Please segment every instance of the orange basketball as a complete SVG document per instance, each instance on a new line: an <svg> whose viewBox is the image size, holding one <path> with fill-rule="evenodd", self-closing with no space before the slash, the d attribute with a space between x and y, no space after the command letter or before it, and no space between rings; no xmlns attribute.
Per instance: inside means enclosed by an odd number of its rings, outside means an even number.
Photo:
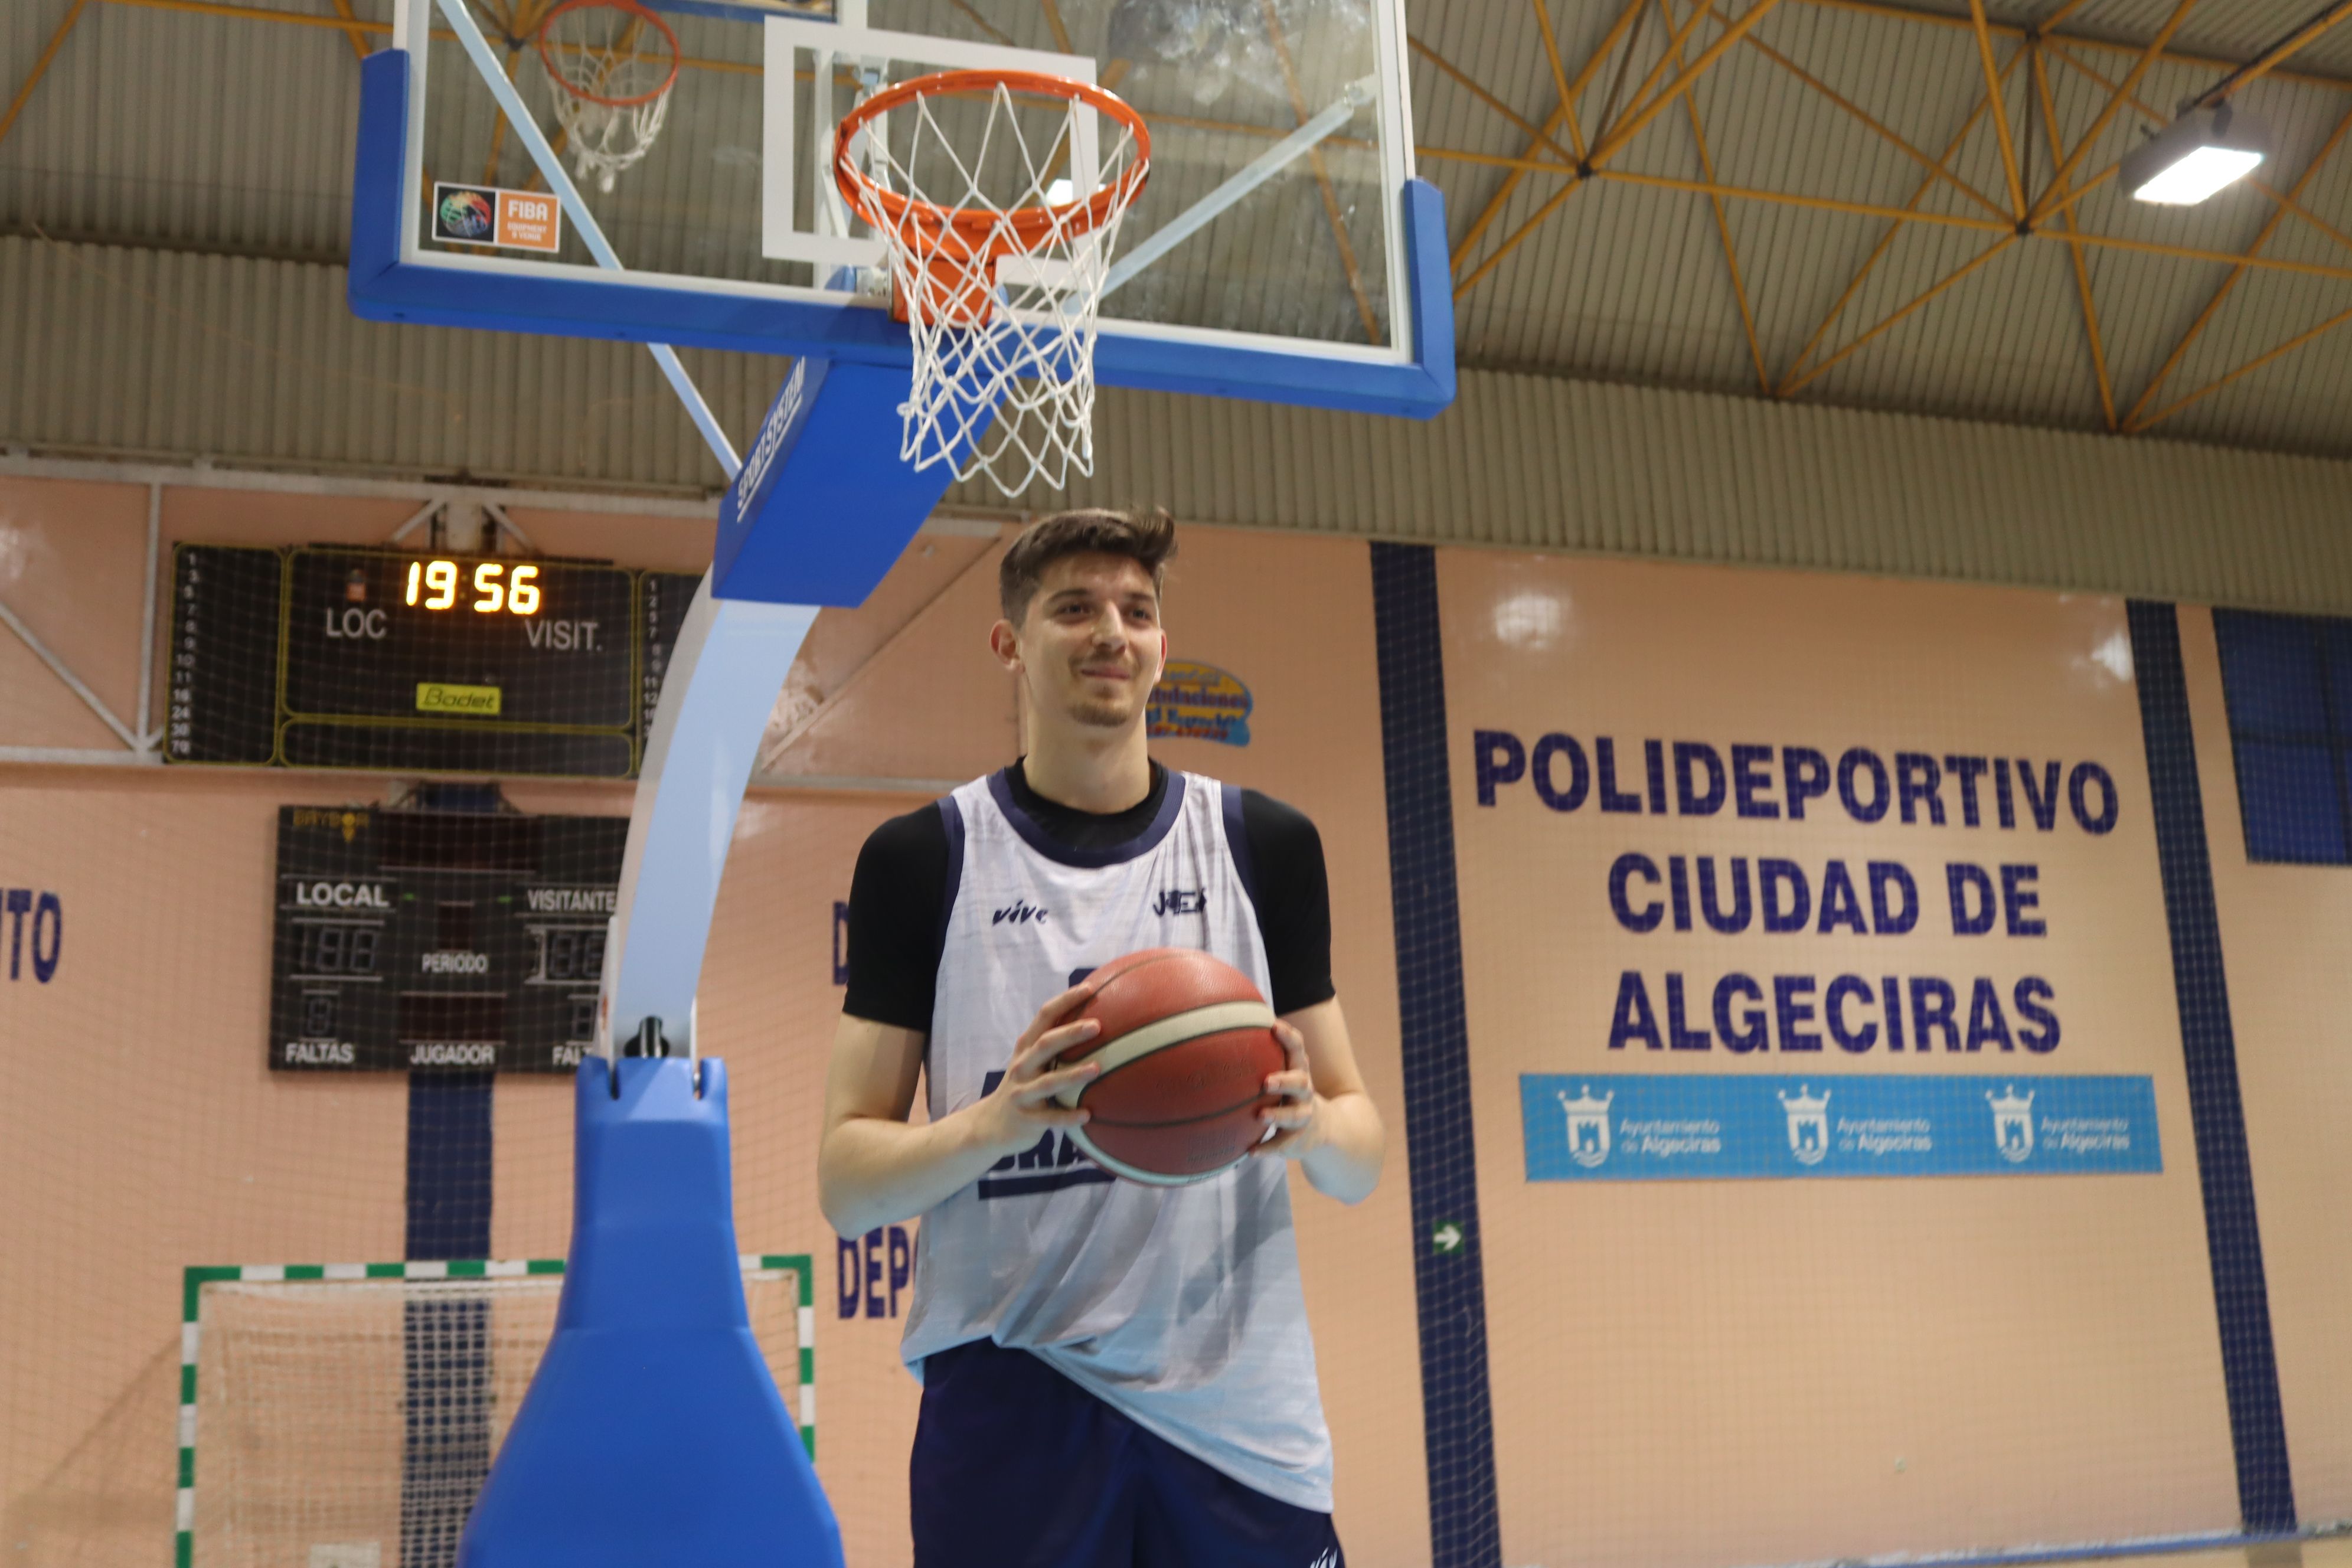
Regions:
<svg viewBox="0 0 2352 1568"><path fill-rule="evenodd" d="M1093 1080L1060 1092L1060 1102L1089 1110L1089 1120L1070 1134L1096 1162L1120 1176L1149 1184L1177 1185L1207 1179L1238 1162L1266 1132L1258 1112L1279 1099L1265 1090L1265 1079L1286 1067L1286 1055L1271 1029L1276 1016L1249 977L1205 952L1166 947L1131 953L1095 971L1096 995L1066 1021L1094 1018L1102 1024L1099 1035L1059 1058L1064 1065L1097 1058L1103 1068Z"/></svg>

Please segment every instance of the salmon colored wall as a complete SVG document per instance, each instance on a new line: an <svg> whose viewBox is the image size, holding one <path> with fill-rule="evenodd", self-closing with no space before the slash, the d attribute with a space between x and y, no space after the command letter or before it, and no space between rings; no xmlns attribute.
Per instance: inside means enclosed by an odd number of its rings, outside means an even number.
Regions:
<svg viewBox="0 0 2352 1568"><path fill-rule="evenodd" d="M2229 1528L2237 1513L2204 1237L2122 605L2107 599L1449 551L1440 561L1504 1561L1697 1567ZM275 812L281 804L382 803L390 780L352 774L0 768L0 884L58 890L69 925L52 982L0 981L0 1035L20 1064L0 1161L0 1542L29 1567L155 1563L170 1533L180 1268L189 1263L396 1258L402 1245L405 1087L398 1078L269 1075L263 1067ZM1962 1061L1968 1073L2120 1072L2154 1079L2165 1160L2158 1176L1529 1184L1519 1140L1519 1072L1690 1070L1605 1048L1620 970L2016 974L2028 966L1999 939L1861 939L1626 933L1608 916L1606 866L1630 847L1669 853L1894 856L1913 866L1933 917L1942 859L2036 858L2051 929L2031 963L2054 984L2066 1036L2055 1056ZM1370 579L1361 543L1189 528L1168 589L1172 655L1228 669L1253 692L1249 745L1160 742L1163 760L1271 792L1317 818L1331 867L1338 987L1391 1146L1381 1190L1353 1209L1297 1187L1299 1240L1338 1458L1339 1521L1354 1563L1396 1568L1428 1561L1428 1518ZM866 832L926 793L756 789L742 813L716 921L701 1012L708 1047L731 1061L739 1234L746 1249L811 1253L815 1274L820 1472L841 1510L856 1568L907 1563L905 1459L919 1393L897 1359L901 1316L837 1310L838 1244L816 1211L813 1165L824 1058L838 1011L833 915ZM2352 1514L2351 1362L2338 1304L2351 1289L2330 1153L2352 1096L2327 1047L2347 1005L2333 935L2352 925L2330 873L2243 865L2208 620L2182 617L2296 1479L2305 1517ZM1550 814L1524 788L1481 808L1468 770L1472 729L1668 738L2097 759L2121 787L2122 819L2105 838L1820 821L1791 825ZM781 703L763 767L781 775L958 781L1018 751L1018 706L982 647L1005 531L927 531L865 607L822 616ZM129 721L135 708L145 488L0 480L0 597ZM562 1252L571 1202L569 1085L514 1077L497 1085L493 1251L514 1258ZM413 503L168 489L164 542L383 541ZM707 523L522 510L512 514L541 550L680 570L708 556ZM0 744L106 748L118 743L12 637L0 630ZM505 793L523 811L626 814L629 786L521 781ZM1892 1058L1710 1059L1706 1071L1887 1071Z"/></svg>
<svg viewBox="0 0 2352 1568"><path fill-rule="evenodd" d="M152 1563L170 1537L180 1269L188 1263L396 1258L402 1248L406 1090L400 1078L272 1075L264 1070L275 816L280 804L383 803L389 780L362 775L14 767L0 771L0 883L59 890L68 911L68 946L51 984L0 985L0 1037L84 1039L72 1075L43 1074L0 1145L0 1189L28 1198L0 1206L0 1256L45 1262L0 1271L0 1526L28 1564ZM1427 1540L1369 578L1363 547L1192 530L1171 584L1174 653L1233 669L1256 694L1251 746L1167 742L1165 760L1269 790L1317 816L1331 859L1339 983L1368 1079L1391 1124L1391 1166L1380 1193L1352 1210L1298 1187L1300 1244L1339 1456L1339 1510L1353 1561L1376 1567L1425 1561ZM837 1244L815 1207L814 1156L826 1053L841 1001L832 975L834 918L866 832L926 795L762 789L745 805L715 923L700 1015L709 1049L730 1060L739 1238L747 1250L810 1253L816 1271L819 1464L858 1568L907 1562L905 1472L919 1391L897 1355L901 1318L838 1314ZM821 617L780 711L765 767L786 773L960 780L1018 753L1014 693L984 649L1003 536L985 529L926 532L866 606ZM127 721L134 710L145 489L25 481L0 487L0 590ZM495 1089L493 1252L509 1258L561 1255L570 1226L571 1106L568 1082L509 1076ZM415 510L412 503L171 489L163 497L164 542L381 542ZM510 513L541 550L685 570L709 550L703 524L524 510ZM21 679L0 684L0 744L113 747L120 743L26 654ZM625 815L629 786L524 780L504 791L524 811ZM0 633L0 678L22 647Z"/></svg>
<svg viewBox="0 0 2352 1568"><path fill-rule="evenodd" d="M394 1258L402 1251L405 1088L402 1079L271 1075L265 1067L277 806L371 793L353 784L278 776L0 769L0 882L57 890L66 911L58 969L47 984L0 980L0 1025L14 1078L0 1149L0 1537L19 1563L145 1565L166 1560L172 1532L181 1273L186 1264Z"/></svg>
<svg viewBox="0 0 2352 1568"><path fill-rule="evenodd" d="M2119 601L1784 574L1447 551L1439 559L1504 1558L1508 1563L1693 1564L1792 1562L2232 1528L2237 1518L2232 1464L2135 689L2114 668L2126 620ZM1520 1072L1806 1073L1826 1087L1849 1071L1969 1072L1993 1086L2043 1071L2153 1075L2165 1157L2161 1175L1529 1183L1520 1130ZM1641 738L1763 743L2097 760L2114 773L2123 807L2113 832L1965 830L1948 782L1949 826L1853 824L1831 796L1801 822L1550 812L1525 784L1480 807L1469 763L1475 728L1615 737L1638 780ZM2064 1034L2050 1057L1686 1053L1607 1048L1622 971L1687 972L1704 997L1722 973L1908 974L2050 978ZM1895 858L1911 866L1927 908L1910 936L1630 933L1610 914L1609 867L1624 851L1788 857L1819 875L1827 858ZM2047 937L1955 939L1942 912L1944 860L2039 862Z"/></svg>
<svg viewBox="0 0 2352 1568"><path fill-rule="evenodd" d="M2306 1520L2352 1520L2352 1264L2343 1148L2352 1110L2352 973L2342 955L2352 924L2352 875L2342 868L2252 863L2247 858L2211 612L2192 606L2178 612L2257 1210L2297 1511Z"/></svg>

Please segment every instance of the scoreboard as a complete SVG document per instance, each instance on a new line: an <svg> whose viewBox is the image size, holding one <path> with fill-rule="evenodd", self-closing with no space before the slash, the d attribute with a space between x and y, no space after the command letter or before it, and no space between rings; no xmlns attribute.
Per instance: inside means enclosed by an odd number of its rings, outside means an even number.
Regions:
<svg viewBox="0 0 2352 1568"><path fill-rule="evenodd" d="M608 921L615 908L628 818L288 805L279 811L269 1067L278 1070L407 1070L570 1072L592 1043Z"/></svg>
<svg viewBox="0 0 2352 1568"><path fill-rule="evenodd" d="M698 581L695 575L638 572L603 563L319 546L279 550L184 543L175 549L166 758L170 763L625 778L636 771L663 670Z"/></svg>

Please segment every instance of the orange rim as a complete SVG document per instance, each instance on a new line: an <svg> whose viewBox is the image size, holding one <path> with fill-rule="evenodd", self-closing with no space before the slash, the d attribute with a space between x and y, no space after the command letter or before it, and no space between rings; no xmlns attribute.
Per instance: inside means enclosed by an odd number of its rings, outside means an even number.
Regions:
<svg viewBox="0 0 2352 1568"><path fill-rule="evenodd" d="M679 45L675 34L656 13L633 0L565 0L541 24L533 42L552 81L564 90L580 99L614 109L637 107L653 101L670 90L678 74ZM550 53L549 32L566 13L589 8L607 8L620 11L657 29L669 48L669 68L663 81L650 91L632 97L614 98L594 93L571 83Z"/></svg>
<svg viewBox="0 0 2352 1568"><path fill-rule="evenodd" d="M896 233L911 225L925 236L929 248L923 259L970 260L984 255L1028 254L1055 234L1084 234L1100 226L1132 201L1148 176L1151 138L1140 114L1109 90L1072 79L1027 71L966 69L933 73L884 89L856 107L838 123L834 167L836 184L854 213L871 226ZM1023 207L1005 212L984 208L950 208L899 195L881 187L851 165L847 153L857 132L874 118L929 97L984 95L999 89L1085 103L1127 125L1137 142L1137 157L1128 171L1075 208Z"/></svg>

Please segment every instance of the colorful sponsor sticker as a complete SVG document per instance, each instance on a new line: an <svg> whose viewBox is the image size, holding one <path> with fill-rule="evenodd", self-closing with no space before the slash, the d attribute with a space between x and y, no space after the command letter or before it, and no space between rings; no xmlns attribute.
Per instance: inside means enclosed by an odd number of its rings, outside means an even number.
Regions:
<svg viewBox="0 0 2352 1568"><path fill-rule="evenodd" d="M1245 747L1251 740L1247 720L1255 702L1249 689L1238 678L1214 666L1192 661L1171 661L1150 696L1147 717L1148 733L1151 738L1197 739Z"/></svg>
<svg viewBox="0 0 2352 1568"><path fill-rule="evenodd" d="M561 206L555 196L543 193L438 183L434 187L431 237L441 242L489 246L552 254L561 247Z"/></svg>
<svg viewBox="0 0 2352 1568"><path fill-rule="evenodd" d="M2141 1075L1896 1075L1524 1074L1520 1080L1528 1180L1550 1181L2160 1173L2162 1163L2152 1079Z"/></svg>

